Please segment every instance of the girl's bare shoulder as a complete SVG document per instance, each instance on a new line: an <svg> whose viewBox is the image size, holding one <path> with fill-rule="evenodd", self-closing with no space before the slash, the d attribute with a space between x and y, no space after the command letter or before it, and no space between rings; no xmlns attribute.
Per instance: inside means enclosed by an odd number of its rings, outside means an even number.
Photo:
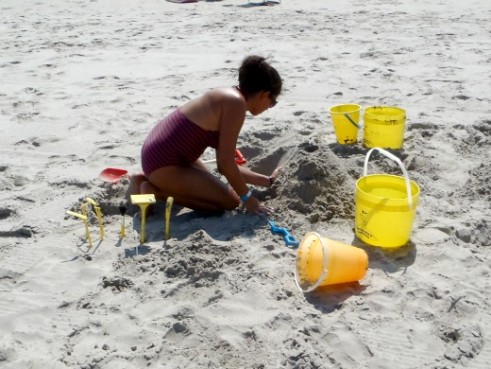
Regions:
<svg viewBox="0 0 491 369"><path fill-rule="evenodd" d="M245 104L245 100L241 93L237 89L233 87L220 87L210 90L205 94L210 98L222 102L238 103Z"/></svg>

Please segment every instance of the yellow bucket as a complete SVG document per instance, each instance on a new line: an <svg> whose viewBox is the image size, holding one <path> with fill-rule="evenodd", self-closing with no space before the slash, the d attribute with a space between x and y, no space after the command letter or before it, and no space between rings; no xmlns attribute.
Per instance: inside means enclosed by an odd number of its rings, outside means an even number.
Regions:
<svg viewBox="0 0 491 369"><path fill-rule="evenodd" d="M358 131L360 127L359 123L361 106L354 104L346 104L329 107L329 111L331 115L331 119L333 123L337 141L340 144L353 144L357 142Z"/></svg>
<svg viewBox="0 0 491 369"><path fill-rule="evenodd" d="M363 144L369 148L378 147L392 149L399 149L402 147L403 141L406 117L406 111L398 107L382 106L366 107L364 114L364 133Z"/></svg>
<svg viewBox="0 0 491 369"><path fill-rule="evenodd" d="M368 266L368 257L365 251L359 248L320 236L317 232L309 232L304 237L300 243L297 253L295 276L297 287L304 292L309 292L320 286L358 281L365 276Z"/></svg>
<svg viewBox="0 0 491 369"><path fill-rule="evenodd" d="M409 241L417 206L419 201L420 188L415 182L410 180L403 164L396 156L380 148L373 148L366 154L363 177L356 182L355 202L356 206L355 217L355 232L357 237L366 244L387 248L396 248L404 245ZM367 168L370 155L375 150L397 162L403 173L403 177L385 174L379 174L367 175Z"/></svg>

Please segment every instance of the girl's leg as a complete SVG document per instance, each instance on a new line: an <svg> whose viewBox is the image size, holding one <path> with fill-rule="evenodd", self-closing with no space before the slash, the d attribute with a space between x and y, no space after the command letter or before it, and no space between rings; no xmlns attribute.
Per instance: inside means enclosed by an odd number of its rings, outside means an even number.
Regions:
<svg viewBox="0 0 491 369"><path fill-rule="evenodd" d="M141 189L142 192L153 193L160 197L165 198L169 196L174 197L174 201L179 204L192 209L206 211L217 211L230 210L235 208L239 205L240 201L238 197L232 189L208 171L200 167L191 166L187 167L170 166L161 168L152 172L148 178L148 182L142 182Z"/></svg>
<svg viewBox="0 0 491 369"><path fill-rule="evenodd" d="M208 167L204 164L202 160L198 159L197 161L192 164L192 166L198 169L200 169L211 173Z"/></svg>

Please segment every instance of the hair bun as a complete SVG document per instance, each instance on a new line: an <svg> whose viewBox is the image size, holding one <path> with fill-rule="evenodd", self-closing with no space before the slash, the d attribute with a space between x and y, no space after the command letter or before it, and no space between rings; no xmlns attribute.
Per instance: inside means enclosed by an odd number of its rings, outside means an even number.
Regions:
<svg viewBox="0 0 491 369"><path fill-rule="evenodd" d="M240 68L239 69L239 85L241 89L247 96L262 91L269 91L272 95L277 96L281 93L282 83L281 78L276 70L271 66L264 57L256 55L250 55L244 59Z"/></svg>

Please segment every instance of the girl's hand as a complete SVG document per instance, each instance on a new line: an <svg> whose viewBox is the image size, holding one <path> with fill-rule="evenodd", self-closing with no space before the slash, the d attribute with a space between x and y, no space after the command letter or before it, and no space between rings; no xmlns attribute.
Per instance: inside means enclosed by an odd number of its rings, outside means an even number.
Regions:
<svg viewBox="0 0 491 369"><path fill-rule="evenodd" d="M270 177L271 185L270 183L271 187L276 181L280 173L283 168L284 167L280 166L273 171Z"/></svg>
<svg viewBox="0 0 491 369"><path fill-rule="evenodd" d="M269 215L273 213L274 209L270 207L266 206L262 204L253 196L251 196L244 204L244 206L249 213L254 214L262 214Z"/></svg>

